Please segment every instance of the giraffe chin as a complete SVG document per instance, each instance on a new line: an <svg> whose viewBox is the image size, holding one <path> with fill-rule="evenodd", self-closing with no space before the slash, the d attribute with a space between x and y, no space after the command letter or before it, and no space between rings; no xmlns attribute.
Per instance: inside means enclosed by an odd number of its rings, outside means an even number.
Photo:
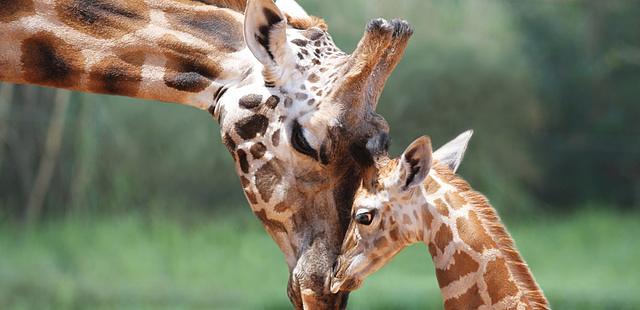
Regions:
<svg viewBox="0 0 640 310"><path fill-rule="evenodd" d="M330 289L331 293L336 294L341 291L346 291L348 292L353 291L359 288L363 283L363 281L354 279L355 278L347 279L341 279L336 277L332 277L331 282Z"/></svg>

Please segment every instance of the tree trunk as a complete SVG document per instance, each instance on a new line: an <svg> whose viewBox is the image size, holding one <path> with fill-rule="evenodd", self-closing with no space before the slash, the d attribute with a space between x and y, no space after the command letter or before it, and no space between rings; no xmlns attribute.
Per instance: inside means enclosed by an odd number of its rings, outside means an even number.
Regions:
<svg viewBox="0 0 640 310"><path fill-rule="evenodd" d="M48 130L44 152L40 160L38 171L33 187L28 199L26 210L26 218L28 223L32 223L39 219L55 168L62 142L66 116L66 112L70 97L70 92L65 90L57 90L54 100L54 106Z"/></svg>
<svg viewBox="0 0 640 310"><path fill-rule="evenodd" d="M4 153L7 135L9 119L9 115L11 111L11 106L13 98L14 86L13 84L3 83L0 86L0 172L2 167L4 158Z"/></svg>
<svg viewBox="0 0 640 310"><path fill-rule="evenodd" d="M96 110L94 102L82 102L82 105L78 123L78 127L75 133L75 154L74 158L76 162L71 184L70 204L73 212L81 211L86 203L86 199L87 185L91 183L93 178L96 161L96 149L95 124L96 118L95 116Z"/></svg>

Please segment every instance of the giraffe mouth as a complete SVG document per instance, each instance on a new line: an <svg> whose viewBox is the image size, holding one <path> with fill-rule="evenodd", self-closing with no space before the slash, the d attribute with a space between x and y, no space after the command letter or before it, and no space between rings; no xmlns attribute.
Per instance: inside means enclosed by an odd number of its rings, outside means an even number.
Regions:
<svg viewBox="0 0 640 310"><path fill-rule="evenodd" d="M357 280L357 277L354 277L348 273L348 271L350 264L346 262L342 256L339 256L335 263L331 272L329 286L331 293L335 294L341 291L351 291L356 289L360 286L361 282Z"/></svg>
<svg viewBox="0 0 640 310"><path fill-rule="evenodd" d="M330 288L331 293L336 294L339 292L343 282L340 280L332 276Z"/></svg>
<svg viewBox="0 0 640 310"><path fill-rule="evenodd" d="M330 292L334 294L338 293L340 290L344 281L339 277L341 263L340 265L341 256L339 256L335 261L329 276L329 284Z"/></svg>

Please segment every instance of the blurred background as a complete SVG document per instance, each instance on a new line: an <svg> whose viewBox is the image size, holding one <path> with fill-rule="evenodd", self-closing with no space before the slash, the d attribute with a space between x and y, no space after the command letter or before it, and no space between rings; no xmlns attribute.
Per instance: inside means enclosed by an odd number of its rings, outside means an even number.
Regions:
<svg viewBox="0 0 640 310"><path fill-rule="evenodd" d="M555 309L640 309L640 244L640 87L640 1L547 1L301 0L308 12L325 18L339 47L351 52L361 35L368 19L401 17L410 21L416 30L403 60L387 84L378 110L391 124L394 155L419 135L430 134L436 148L468 128L476 130L460 173L492 201ZM24 86L0 85L0 309L4 309L291 308L285 293L288 272L282 255L251 213L233 169L233 163L220 140L217 124L205 113L182 106ZM350 309L440 309L442 305L431 261L424 246L413 246L372 277L350 299Z"/></svg>

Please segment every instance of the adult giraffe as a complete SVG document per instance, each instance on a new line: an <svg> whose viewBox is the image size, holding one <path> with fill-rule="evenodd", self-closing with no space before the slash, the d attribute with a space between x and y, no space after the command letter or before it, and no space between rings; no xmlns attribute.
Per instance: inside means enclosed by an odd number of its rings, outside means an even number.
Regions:
<svg viewBox="0 0 640 310"><path fill-rule="evenodd" d="M331 294L328 289L329 273L337 255L348 223L352 200L361 177L373 164L372 155L386 152L388 144L388 125L375 111L378 98L387 78L400 59L412 31L406 22L375 20L369 23L363 37L353 54L347 55L335 46L322 20L308 15L292 0L133 0L15 0L2 2L0 13L0 80L179 103L209 111L219 122L224 143L235 160L237 173L252 209L284 253L290 272L288 295L296 308L340 308L346 305L347 293Z"/></svg>

